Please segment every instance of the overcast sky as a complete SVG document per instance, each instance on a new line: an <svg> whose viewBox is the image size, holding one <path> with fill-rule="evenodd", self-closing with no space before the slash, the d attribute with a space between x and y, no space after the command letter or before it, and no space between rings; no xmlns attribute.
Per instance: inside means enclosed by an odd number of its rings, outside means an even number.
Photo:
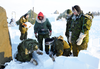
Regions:
<svg viewBox="0 0 100 69"><path fill-rule="evenodd" d="M4 7L7 13L7 16L10 17L13 10L14 11L16 12L16 17L18 17L24 14L29 10L33 8L31 7L34 7L34 11L37 13L41 12L40 11L44 13L44 14L47 13L52 13L56 10L57 10L61 13L65 11L63 10L70 9L73 7L71 6L78 5L81 7L81 8L85 13L89 11L92 11L90 12L95 11L100 11L100 0L0 0L0 6Z"/></svg>

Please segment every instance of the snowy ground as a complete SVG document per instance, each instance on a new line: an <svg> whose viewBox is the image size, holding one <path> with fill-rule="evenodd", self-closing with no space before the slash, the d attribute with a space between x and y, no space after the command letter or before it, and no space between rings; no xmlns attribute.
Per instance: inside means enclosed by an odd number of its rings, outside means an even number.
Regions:
<svg viewBox="0 0 100 69"><path fill-rule="evenodd" d="M29 62L27 62L19 64L19 62L15 62L13 59L10 63L6 63L9 65L4 69L100 69L100 67L98 66L100 66L99 62L100 58L100 35L99 37L100 33L100 28L99 30L100 24L99 25L100 20L100 16L95 16L93 20L92 26L91 28L89 37L88 50L84 51L81 51L79 55L79 57L68 57L60 56L62 57L57 57L55 62L49 62L51 61L49 57L44 52L44 55L40 56L43 58L41 59L42 61L38 60L39 64L40 65L36 66ZM47 17L50 21L52 25L52 35L51 37L55 36L59 36L62 35L66 41L67 41L67 40L65 36L66 21L64 20L62 20L56 21L56 17L59 15L54 14L56 15L52 14L48 14L46 15ZM12 48L12 54L14 58L14 54L17 50L17 47L20 42L21 42L19 38L20 38L20 33L18 29L18 26L14 26L16 27L9 27L10 34L11 38ZM29 27L28 34L28 38L36 39L34 35L33 25L30 29ZM46 57L48 61L47 62L43 60L47 60L45 59ZM39 55L38 57L40 57ZM43 65L42 63L43 62Z"/></svg>

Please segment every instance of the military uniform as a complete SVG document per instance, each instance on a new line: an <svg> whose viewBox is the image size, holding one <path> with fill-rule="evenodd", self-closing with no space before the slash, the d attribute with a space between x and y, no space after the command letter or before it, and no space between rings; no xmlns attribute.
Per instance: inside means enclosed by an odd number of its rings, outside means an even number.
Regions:
<svg viewBox="0 0 100 69"><path fill-rule="evenodd" d="M19 29L21 33L20 40L27 39L27 31L29 29L22 25L23 23L28 22L28 19L23 16L22 16L19 21Z"/></svg>
<svg viewBox="0 0 100 69"><path fill-rule="evenodd" d="M66 41L64 40L63 40L62 36L58 36L60 37L53 37L54 39L54 41L51 46L51 52L53 52L53 55L59 56L63 55L64 56L69 56L70 54L70 47Z"/></svg>
<svg viewBox="0 0 100 69"><path fill-rule="evenodd" d="M39 49L43 51L43 47L42 42L43 44L43 38L49 38L49 33L52 31L50 22L49 21L42 13L39 13L37 17L36 16L36 21L34 27L34 33L37 34L38 32L38 37L37 37L39 44ZM45 46L45 48L46 54L49 50L49 45ZM39 20L38 18L39 14L42 15L43 19L44 20Z"/></svg>
<svg viewBox="0 0 100 69"><path fill-rule="evenodd" d="M18 45L17 50L18 48L18 54L17 52L16 58L17 60L22 62L29 61L31 60L32 56L32 54L33 50L37 50L38 48L37 44L38 46L38 44L36 40L32 39L27 39L23 41Z"/></svg>
<svg viewBox="0 0 100 69"><path fill-rule="evenodd" d="M72 32L71 41L72 45L73 53L74 56L78 56L79 51L82 50L86 50L88 46L89 36L89 31L91 26L92 20L93 19L91 19L83 14L84 13L81 13L77 16L74 15L72 18L70 31ZM79 37L80 33L82 33L86 34L86 36L83 40L82 44L81 45L77 45L77 42L76 42Z"/></svg>
<svg viewBox="0 0 100 69"><path fill-rule="evenodd" d="M72 12L69 8L67 11L67 14L71 15L69 16L67 15L66 19L67 23L66 24L66 28L65 35L67 38L68 43L72 51L72 45L69 41L68 38L69 40L69 32L71 25L72 16L73 16Z"/></svg>

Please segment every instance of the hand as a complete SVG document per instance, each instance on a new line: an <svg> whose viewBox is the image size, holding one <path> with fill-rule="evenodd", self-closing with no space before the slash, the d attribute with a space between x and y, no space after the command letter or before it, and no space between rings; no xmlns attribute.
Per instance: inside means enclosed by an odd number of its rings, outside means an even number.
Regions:
<svg viewBox="0 0 100 69"><path fill-rule="evenodd" d="M38 65L38 63L35 59L31 58L30 62L34 64L34 65Z"/></svg>
<svg viewBox="0 0 100 69"><path fill-rule="evenodd" d="M24 22L22 25L26 27L27 27L27 26Z"/></svg>
<svg viewBox="0 0 100 69"><path fill-rule="evenodd" d="M37 52L38 55L43 55L43 53L41 52Z"/></svg>
<svg viewBox="0 0 100 69"><path fill-rule="evenodd" d="M31 27L30 25L29 28Z"/></svg>
<svg viewBox="0 0 100 69"><path fill-rule="evenodd" d="M53 53L54 52L50 51L49 55L52 59L53 55Z"/></svg>
<svg viewBox="0 0 100 69"><path fill-rule="evenodd" d="M35 32L35 37L38 38L38 34L36 33Z"/></svg>
<svg viewBox="0 0 100 69"><path fill-rule="evenodd" d="M83 33L80 33L80 35L78 39L76 40L77 44L77 45L81 45L85 36L87 35Z"/></svg>
<svg viewBox="0 0 100 69"><path fill-rule="evenodd" d="M54 55L52 58L53 61L55 61L55 58L58 56Z"/></svg>
<svg viewBox="0 0 100 69"><path fill-rule="evenodd" d="M36 49L37 54L42 55L43 55L42 51L38 49L37 51Z"/></svg>
<svg viewBox="0 0 100 69"><path fill-rule="evenodd" d="M71 40L72 32L69 32L69 43L71 43Z"/></svg>

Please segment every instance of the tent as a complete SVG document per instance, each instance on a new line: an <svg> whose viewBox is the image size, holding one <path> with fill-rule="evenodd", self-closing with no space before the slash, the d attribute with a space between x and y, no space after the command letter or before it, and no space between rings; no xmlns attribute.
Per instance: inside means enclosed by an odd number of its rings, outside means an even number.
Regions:
<svg viewBox="0 0 100 69"><path fill-rule="evenodd" d="M7 19L6 12L4 8L0 6L0 69L1 67L5 62L9 62L12 58L12 49L10 39L8 27Z"/></svg>

